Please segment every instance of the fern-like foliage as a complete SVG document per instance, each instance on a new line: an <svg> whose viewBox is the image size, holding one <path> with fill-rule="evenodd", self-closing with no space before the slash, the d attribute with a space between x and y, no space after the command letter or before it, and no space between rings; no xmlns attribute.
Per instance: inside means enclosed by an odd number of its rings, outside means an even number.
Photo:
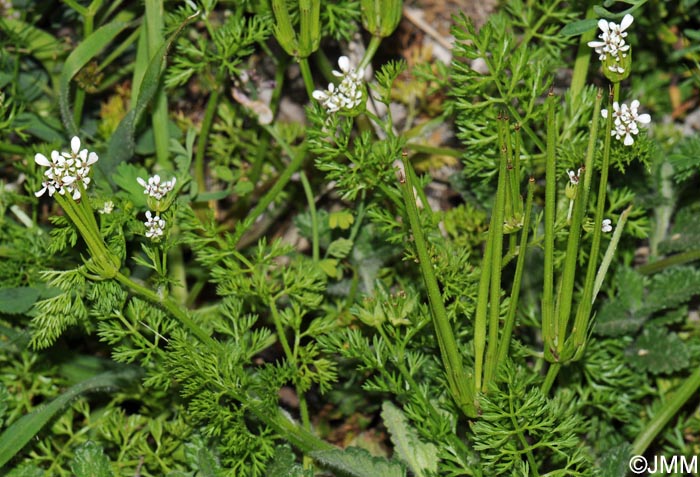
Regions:
<svg viewBox="0 0 700 477"><path fill-rule="evenodd" d="M552 400L544 395L536 384L537 376L524 368L508 363L500 369L502 382L507 383L499 389L491 391L481 399L482 414L472 427L475 449L479 451L485 475L529 475L529 469L536 468L541 472L547 469L547 476L582 476L593 475L590 459L582 445L579 434L587 426L579 412L579 402L567 391L561 391Z"/></svg>
<svg viewBox="0 0 700 477"><path fill-rule="evenodd" d="M457 115L458 136L466 147L466 174L473 176L492 176L496 169L492 164L499 150L497 143L496 116L502 112L522 128L525 150L537 155L544 151L544 142L538 131L544 131L542 124L544 110L538 102L552 83L552 73L561 63L561 50L569 44L570 39L556 34L557 30L571 19L570 9L560 0L550 0L534 5L519 1L509 3L507 8L496 14L478 31L466 15L459 16L453 30L456 40L452 77L454 81L451 93Z"/></svg>

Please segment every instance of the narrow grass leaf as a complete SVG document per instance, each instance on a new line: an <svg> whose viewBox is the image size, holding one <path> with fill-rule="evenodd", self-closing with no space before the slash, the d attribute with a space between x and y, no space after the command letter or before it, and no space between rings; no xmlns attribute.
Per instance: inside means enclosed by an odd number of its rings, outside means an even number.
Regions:
<svg viewBox="0 0 700 477"><path fill-rule="evenodd" d="M58 413L67 407L72 400L85 393L120 388L138 378L142 374L138 368L128 368L118 371L112 371L101 374L73 386L68 389L61 395L42 407L18 419L0 435L0 468L4 465L16 454Z"/></svg>
<svg viewBox="0 0 700 477"><path fill-rule="evenodd" d="M71 136L78 135L78 130L73 119L72 109L70 103L70 84L71 80L87 63L98 55L128 24L123 22L111 22L97 30L89 36L69 55L64 64L59 81L59 104L62 120L66 129Z"/></svg>
<svg viewBox="0 0 700 477"><path fill-rule="evenodd" d="M168 51L182 30L195 16L187 18L173 34L165 41L151 58L142 80L138 96L134 106L122 120L109 141L106 153L97 164L98 168L107 178L111 178L112 173L120 163L127 161L133 156L135 145L134 137L136 125L146 109L160 88L160 80L165 68Z"/></svg>

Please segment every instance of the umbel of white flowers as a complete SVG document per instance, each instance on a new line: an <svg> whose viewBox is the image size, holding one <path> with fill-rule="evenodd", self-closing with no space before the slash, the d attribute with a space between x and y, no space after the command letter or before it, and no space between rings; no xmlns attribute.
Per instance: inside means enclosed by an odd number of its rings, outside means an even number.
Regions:
<svg viewBox="0 0 700 477"><path fill-rule="evenodd" d="M35 163L48 169L43 173L46 178L42 183L42 188L34 194L39 197L48 191L49 197L57 192L61 195L69 194L77 202L81 197L82 191L86 190L91 180L89 176L92 165L99 161L96 152L90 152L86 149L80 149L81 143L80 139L76 136L71 139L71 152L52 151L50 159L40 153L35 154Z"/></svg>
<svg viewBox="0 0 700 477"><path fill-rule="evenodd" d="M147 219L145 225L147 229L146 233L146 237L151 239L156 240L163 236L166 224L165 220L164 220L158 215L153 216L150 210L146 212Z"/></svg>
<svg viewBox="0 0 700 477"><path fill-rule="evenodd" d="M602 33L598 37L600 40L589 41L587 45L595 49L595 52L599 55L599 59L605 63L609 56L614 61L608 61L608 69L614 73L624 73L625 69L622 67L623 59L626 58L631 45L626 44L624 39L629 34L625 31L632 24L634 19L632 15L626 14L619 25L613 22L609 22L603 18L598 21L598 26Z"/></svg>
<svg viewBox="0 0 700 477"><path fill-rule="evenodd" d="M144 189L144 193L150 197L159 201L167 194L174 189L176 182L176 178L166 181L161 181L160 175L153 175L146 181L138 176L137 181ZM150 210L145 213L147 219L144 223L146 229L146 237L154 241L159 241L164 234L166 224L165 220L160 217L156 211L155 216Z"/></svg>
<svg viewBox="0 0 700 477"><path fill-rule="evenodd" d="M147 183L144 179L137 177L137 182L145 189L144 193L157 200L161 200L165 195L173 189L176 183L176 179L174 178L169 181L163 181L162 183L159 175L154 175L149 178Z"/></svg>
<svg viewBox="0 0 700 477"><path fill-rule="evenodd" d="M638 109L640 104L638 100L633 100L629 105L622 103L614 102L612 116L614 120L614 128L611 132L612 136L619 140L623 140L624 145L629 146L633 144L634 140L633 136L639 133L638 123L646 125L650 123L651 119L649 114L639 114ZM606 108L601 111L603 118L607 118L609 113Z"/></svg>
<svg viewBox="0 0 700 477"><path fill-rule="evenodd" d="M331 83L326 91L316 90L311 95L327 109L329 113L333 113L343 110L351 111L362 104L364 93L362 79L364 76L364 68L356 69L351 67L349 58L346 56L341 56L338 61L340 71L333 70L333 75L341 79L339 86Z"/></svg>

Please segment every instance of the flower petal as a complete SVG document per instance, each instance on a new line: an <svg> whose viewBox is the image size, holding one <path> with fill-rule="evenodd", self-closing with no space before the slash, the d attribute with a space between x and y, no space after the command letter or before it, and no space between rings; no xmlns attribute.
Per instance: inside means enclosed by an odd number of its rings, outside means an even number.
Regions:
<svg viewBox="0 0 700 477"><path fill-rule="evenodd" d="M81 141L80 141L79 137L75 136L71 139L71 149L74 154L77 155L79 154L80 150Z"/></svg>
<svg viewBox="0 0 700 477"><path fill-rule="evenodd" d="M338 64L342 72L347 74L350 70L350 61L348 57L346 56L340 56L338 60Z"/></svg>
<svg viewBox="0 0 700 477"><path fill-rule="evenodd" d="M620 31L624 31L625 30L633 23L634 17L630 14L626 14L623 18L620 24Z"/></svg>
<svg viewBox="0 0 700 477"><path fill-rule="evenodd" d="M43 154L38 153L36 154L35 155L35 160L36 164L46 167L51 167L52 164L49 161Z"/></svg>
<svg viewBox="0 0 700 477"><path fill-rule="evenodd" d="M651 120L650 115L645 113L645 114L638 115L636 118L636 122L643 123L641 124L646 124L650 123Z"/></svg>

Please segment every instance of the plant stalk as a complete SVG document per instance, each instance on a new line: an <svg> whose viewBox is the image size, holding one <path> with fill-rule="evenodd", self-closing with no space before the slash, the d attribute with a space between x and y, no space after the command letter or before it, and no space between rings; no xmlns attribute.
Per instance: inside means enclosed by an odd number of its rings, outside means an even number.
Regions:
<svg viewBox="0 0 700 477"><path fill-rule="evenodd" d="M442 298L421 226L419 218L411 175L408 170L411 166L409 161L403 158L404 170L406 170L401 185L405 206L413 236L422 276L427 289L432 317L451 394L462 411L469 417L476 417L476 405L473 390L468 384L472 378L465 373L457 345Z"/></svg>

